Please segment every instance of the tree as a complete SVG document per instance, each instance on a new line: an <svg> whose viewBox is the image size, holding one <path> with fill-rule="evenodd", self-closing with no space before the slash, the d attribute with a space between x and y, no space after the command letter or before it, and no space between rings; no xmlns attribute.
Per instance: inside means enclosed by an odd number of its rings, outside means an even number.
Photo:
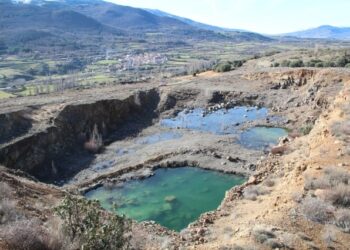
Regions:
<svg viewBox="0 0 350 250"><path fill-rule="evenodd" d="M288 60L284 60L281 62L281 66L284 67L289 67L291 62Z"/></svg>
<svg viewBox="0 0 350 250"><path fill-rule="evenodd" d="M218 63L214 68L214 71L217 72L227 72L231 70L232 68L231 63L229 62L220 62L222 63Z"/></svg>
<svg viewBox="0 0 350 250"><path fill-rule="evenodd" d="M343 56L339 58L336 62L336 66L339 67L345 67L348 62L349 64L350 60L349 62L347 58L344 54Z"/></svg>
<svg viewBox="0 0 350 250"><path fill-rule="evenodd" d="M109 213L103 209L98 201L93 201L67 194L61 204L57 207L55 209L56 214L64 221L64 233L69 237L72 242L79 242L81 249L92 250L105 250L124 249L129 247L129 238L128 234L130 230L130 221L118 215Z"/></svg>
<svg viewBox="0 0 350 250"><path fill-rule="evenodd" d="M304 65L304 64L302 60L295 60L297 61L293 61L289 63L289 66L292 67L303 67Z"/></svg>
<svg viewBox="0 0 350 250"><path fill-rule="evenodd" d="M233 61L232 65L234 66L232 67L238 68L242 66L244 66L242 65L246 62L243 60L236 60L234 61Z"/></svg>
<svg viewBox="0 0 350 250"><path fill-rule="evenodd" d="M323 62L319 62L315 64L315 67L322 68L320 67L324 67L324 63Z"/></svg>

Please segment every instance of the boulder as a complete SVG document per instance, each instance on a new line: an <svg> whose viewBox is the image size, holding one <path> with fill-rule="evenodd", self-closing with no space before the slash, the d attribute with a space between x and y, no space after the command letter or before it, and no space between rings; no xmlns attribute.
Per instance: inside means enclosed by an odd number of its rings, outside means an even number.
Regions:
<svg viewBox="0 0 350 250"><path fill-rule="evenodd" d="M286 150L287 149L286 146L282 145L284 146L276 146L271 148L271 153L274 155L278 155L276 154L282 155Z"/></svg>

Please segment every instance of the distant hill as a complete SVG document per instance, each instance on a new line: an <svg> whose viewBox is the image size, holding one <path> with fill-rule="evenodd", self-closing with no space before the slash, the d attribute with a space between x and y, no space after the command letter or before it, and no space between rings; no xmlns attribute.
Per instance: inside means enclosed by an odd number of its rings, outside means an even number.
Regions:
<svg viewBox="0 0 350 250"><path fill-rule="evenodd" d="M108 25L112 27L123 29L187 29L191 28L189 25L176 19L167 17L160 17L142 9L119 5L102 1L96 1L90 4L73 3L71 6L74 10L84 14L93 18L99 21L104 24Z"/></svg>
<svg viewBox="0 0 350 250"><path fill-rule="evenodd" d="M144 9L147 11L155 15L162 17L168 17L176 19L197 28L201 29L214 31L221 32L234 31L247 32L246 30L238 29L233 29L220 27L206 24L202 23L186 18L178 16L162 11L154 9Z"/></svg>
<svg viewBox="0 0 350 250"><path fill-rule="evenodd" d="M81 29L93 31L97 29L100 30L108 27L105 27L94 19L85 16L80 13L70 10L51 8L48 6L39 6L27 4L22 4L0 3L0 22L2 31L18 29L24 29L28 28L33 29L59 29L76 31Z"/></svg>
<svg viewBox="0 0 350 250"><path fill-rule="evenodd" d="M326 25L324 25L319 27L302 31L292 32L293 33L282 34L285 36L291 36L301 38L308 38L327 39L348 40L350 40L350 27L337 27Z"/></svg>
<svg viewBox="0 0 350 250"><path fill-rule="evenodd" d="M21 41L25 42L26 38L33 40L40 39L41 36L46 39L51 36L58 36L67 40L66 33L72 34L76 37L80 38L85 37L89 34L97 35L101 34L124 35L132 38L134 37L141 38L148 34L155 34L169 40L184 40L188 39L206 41L220 41L224 40L237 42L256 41L271 41L272 39L258 34L221 28L203 24L187 19L175 16L164 12L147 10L114 4L100 0L33 0L29 3L23 3L24 0L0 0L0 26L1 28L0 39L8 43L12 41Z"/></svg>

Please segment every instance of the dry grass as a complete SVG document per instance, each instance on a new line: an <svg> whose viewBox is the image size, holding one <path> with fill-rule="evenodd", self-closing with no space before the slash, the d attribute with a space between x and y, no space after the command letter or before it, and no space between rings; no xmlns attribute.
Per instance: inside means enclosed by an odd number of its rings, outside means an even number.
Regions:
<svg viewBox="0 0 350 250"><path fill-rule="evenodd" d="M326 195L326 201L328 201L337 206L348 207L350 206L350 186L342 184L340 184L331 189L327 190Z"/></svg>
<svg viewBox="0 0 350 250"><path fill-rule="evenodd" d="M302 202L300 206L301 212L306 219L313 221L318 223L325 224L329 222L333 219L334 215L334 207L317 198L312 198L308 197Z"/></svg>
<svg viewBox="0 0 350 250"><path fill-rule="evenodd" d="M346 209L343 209L336 212L334 224L344 232L346 233L350 233L350 211Z"/></svg>
<svg viewBox="0 0 350 250"><path fill-rule="evenodd" d="M348 121L344 121L340 122L337 122L333 124L331 129L334 136L341 140L345 142L350 142L350 122Z"/></svg>
<svg viewBox="0 0 350 250"><path fill-rule="evenodd" d="M29 249L43 250L50 249L47 243L48 239L48 235L47 234L40 225L38 221L34 220L20 220L15 222L4 227L0 234L8 246L10 250L31 250Z"/></svg>
<svg viewBox="0 0 350 250"><path fill-rule="evenodd" d="M243 196L244 194L244 198L251 200L256 200L258 196L263 195L264 195L270 192L268 189L262 186L250 186L244 189L244 191Z"/></svg>
<svg viewBox="0 0 350 250"><path fill-rule="evenodd" d="M71 242L66 236L63 231L62 222L56 218L53 219L47 222L46 226L42 225L41 221L34 219L25 219L23 218L18 220L4 226L0 228L0 237L5 241L10 250L68 250L79 249L79 244L76 242Z"/></svg>
<svg viewBox="0 0 350 250"><path fill-rule="evenodd" d="M263 244L267 246L272 249L281 248L285 247L284 246L284 244L279 241L281 240L277 239L276 235L271 229L263 227L261 225L254 228L252 234L255 241L261 244Z"/></svg>
<svg viewBox="0 0 350 250"><path fill-rule="evenodd" d="M254 228L252 234L254 238L255 241L259 243L264 243L270 239L272 239L276 238L276 236L273 231L267 228L265 228L262 226L258 226Z"/></svg>
<svg viewBox="0 0 350 250"><path fill-rule="evenodd" d="M347 185L349 184L350 176L349 172L345 170L341 169L337 167L328 167L323 171L323 175L322 176L318 178L307 176L305 178L305 183L304 185L307 190L323 189L327 189L335 187L339 185L339 184L343 184Z"/></svg>
<svg viewBox="0 0 350 250"><path fill-rule="evenodd" d="M0 225L3 224L8 224L24 218L24 215L20 212L18 210L16 206L16 202L8 199L4 199L0 201Z"/></svg>
<svg viewBox="0 0 350 250"><path fill-rule="evenodd" d="M9 198L10 197L11 197L12 192L12 188L6 183L2 182L1 184L0 182L0 200Z"/></svg>
<svg viewBox="0 0 350 250"><path fill-rule="evenodd" d="M326 225L322 234L322 238L326 245L328 249L334 248L333 247L333 245L336 241L336 230L333 226L327 225L327 227Z"/></svg>
<svg viewBox="0 0 350 250"><path fill-rule="evenodd" d="M266 179L263 183L265 186L269 187L273 187L275 184L275 180L271 178Z"/></svg>
<svg viewBox="0 0 350 250"><path fill-rule="evenodd" d="M294 202L299 203L301 203L303 198L303 193L301 192L293 192L292 194L292 198Z"/></svg>

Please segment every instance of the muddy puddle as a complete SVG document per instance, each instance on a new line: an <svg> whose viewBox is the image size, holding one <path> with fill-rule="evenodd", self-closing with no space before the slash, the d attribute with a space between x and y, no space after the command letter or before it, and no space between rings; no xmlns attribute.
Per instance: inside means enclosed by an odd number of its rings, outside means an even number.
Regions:
<svg viewBox="0 0 350 250"><path fill-rule="evenodd" d="M100 200L101 204L104 208L112 210L114 203L118 205L117 213L126 215L126 217L134 219L138 221L152 220L170 229L179 231L198 218L201 213L216 209L221 202L227 190L234 186L242 184L245 180L243 177L190 167L185 167L181 168L158 169L153 176L146 179L128 181L121 186L113 187L101 187L86 194L87 198Z"/></svg>
<svg viewBox="0 0 350 250"><path fill-rule="evenodd" d="M262 150L267 149L276 144L279 140L279 138L283 137L288 135L288 134L287 130L282 128L266 127L256 127L245 130L241 133L239 139L239 143L245 147L251 149L258 150Z"/></svg>
<svg viewBox="0 0 350 250"><path fill-rule="evenodd" d="M170 118L161 120L160 125L171 128L181 128L200 131L209 132L221 135L228 134L234 134L238 132L237 127L242 124L247 122L252 121L263 119L268 117L268 110L265 108L249 107L237 107L230 109L222 109L209 113L205 110L200 108L187 111L183 111L178 114L175 118Z"/></svg>
<svg viewBox="0 0 350 250"><path fill-rule="evenodd" d="M137 140L136 143L141 144L153 144L164 141L181 138L183 136L180 133L171 131L166 131L168 132L162 132L147 136L144 137Z"/></svg>

